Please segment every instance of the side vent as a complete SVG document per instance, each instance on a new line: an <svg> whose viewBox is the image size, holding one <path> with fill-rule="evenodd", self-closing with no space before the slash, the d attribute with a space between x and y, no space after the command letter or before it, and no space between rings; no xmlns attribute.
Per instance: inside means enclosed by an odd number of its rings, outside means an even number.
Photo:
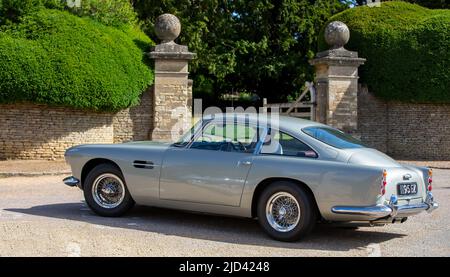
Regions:
<svg viewBox="0 0 450 277"><path fill-rule="evenodd" d="M133 162L133 166L136 168L145 169L153 169L154 167L154 163L150 161L141 161L137 160Z"/></svg>

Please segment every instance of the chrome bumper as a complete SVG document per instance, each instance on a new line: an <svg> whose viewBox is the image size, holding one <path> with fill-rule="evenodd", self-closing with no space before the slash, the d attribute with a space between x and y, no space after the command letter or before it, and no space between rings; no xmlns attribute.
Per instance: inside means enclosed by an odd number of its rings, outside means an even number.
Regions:
<svg viewBox="0 0 450 277"><path fill-rule="evenodd" d="M81 181L76 178L72 176L71 176L69 177L68 177L64 179L63 180L64 184L66 184L68 186L72 187L79 186Z"/></svg>
<svg viewBox="0 0 450 277"><path fill-rule="evenodd" d="M396 195L392 195L390 199L389 204L385 204L372 206L359 207L355 206L337 206L331 208L332 213L358 216L358 218L364 218L364 220L373 221L380 219L389 219L402 218L407 217L411 215L417 214L423 211L431 212L439 207L438 203L434 202L433 194L429 191L424 202L418 204L398 205L398 199Z"/></svg>

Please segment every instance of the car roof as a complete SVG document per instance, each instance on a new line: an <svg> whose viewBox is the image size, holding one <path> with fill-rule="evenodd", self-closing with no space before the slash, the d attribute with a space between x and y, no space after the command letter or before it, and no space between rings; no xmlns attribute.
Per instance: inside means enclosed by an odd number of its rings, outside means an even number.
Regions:
<svg viewBox="0 0 450 277"><path fill-rule="evenodd" d="M248 122L252 124L267 125L265 124L278 125L280 129L293 132L299 132L302 128L314 126L321 127L327 127L326 125L316 122L309 120L299 118L280 115L272 115L269 113L219 113L220 114L215 114L204 116L204 120L211 120L218 121L222 120L229 121L236 120L239 122Z"/></svg>

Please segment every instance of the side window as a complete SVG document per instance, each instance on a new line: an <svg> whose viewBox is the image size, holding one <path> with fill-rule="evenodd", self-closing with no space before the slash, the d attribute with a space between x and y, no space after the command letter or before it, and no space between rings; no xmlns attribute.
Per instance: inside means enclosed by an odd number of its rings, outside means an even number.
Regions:
<svg viewBox="0 0 450 277"><path fill-rule="evenodd" d="M295 138L290 135L276 130L270 129L265 141L261 150L261 154L267 154L288 156L307 157L313 158L317 158L317 153L308 146L299 140Z"/></svg>
<svg viewBox="0 0 450 277"><path fill-rule="evenodd" d="M256 146L258 138L258 132L257 128L249 125L233 123L210 123L204 127L201 133L193 142L190 148L207 150L220 151L233 152L252 153Z"/></svg>

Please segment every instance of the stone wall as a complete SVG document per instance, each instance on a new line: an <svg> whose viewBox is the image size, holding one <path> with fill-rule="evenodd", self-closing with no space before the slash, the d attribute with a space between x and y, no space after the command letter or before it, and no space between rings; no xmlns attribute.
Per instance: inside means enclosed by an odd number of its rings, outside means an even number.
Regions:
<svg viewBox="0 0 450 277"><path fill-rule="evenodd" d="M365 89L361 88L358 94L358 132L364 142L398 159L427 160L450 160L450 104L416 104L396 102L392 101L386 102L375 97Z"/></svg>
<svg viewBox="0 0 450 277"><path fill-rule="evenodd" d="M361 140L371 146L383 152L387 153L387 132L388 128L387 121L387 107L386 103L380 100L368 92L366 88L359 87L358 96L358 135L360 135Z"/></svg>
<svg viewBox="0 0 450 277"><path fill-rule="evenodd" d="M113 137L112 114L95 113L59 107L48 107L43 105L25 104L16 104L14 105L0 105L0 159L62 159L66 149L76 144L89 143L113 143Z"/></svg>
<svg viewBox="0 0 450 277"><path fill-rule="evenodd" d="M152 96L153 90L149 89L141 96L141 104L135 107L124 110L116 114L108 113L97 113L62 107L50 107L45 105L27 104L0 105L0 160L9 159L44 159L48 160L63 159L65 150L74 145L96 143L110 143L134 140L148 140L152 127Z"/></svg>
<svg viewBox="0 0 450 277"><path fill-rule="evenodd" d="M114 143L126 142L126 141L149 140L151 135L153 124L153 87L142 94L140 104L136 106L119 112L113 117Z"/></svg>

